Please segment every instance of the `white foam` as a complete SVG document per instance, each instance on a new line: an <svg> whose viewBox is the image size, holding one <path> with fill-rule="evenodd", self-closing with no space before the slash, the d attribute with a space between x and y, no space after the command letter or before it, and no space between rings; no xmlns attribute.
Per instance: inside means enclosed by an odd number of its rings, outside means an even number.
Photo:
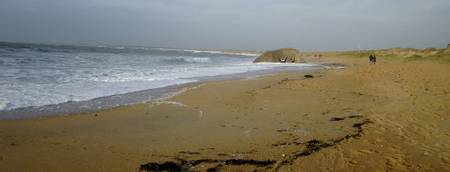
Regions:
<svg viewBox="0 0 450 172"><path fill-rule="evenodd" d="M9 104L9 102L5 100L0 99L0 112L2 110L6 110Z"/></svg>
<svg viewBox="0 0 450 172"><path fill-rule="evenodd" d="M255 57L260 55L262 53L258 53L240 52L223 51L215 50L203 50L187 49L183 49L165 48L151 48L151 49L163 51L181 51L195 53L205 53L216 54L231 55L244 56Z"/></svg>
<svg viewBox="0 0 450 172"><path fill-rule="evenodd" d="M196 82L198 77L210 77L214 76L236 74L254 71L270 69L283 66L295 66L299 67L308 66L304 64L252 63L253 58L249 58L217 56L206 57L202 55L198 57L194 56L178 56L167 56L103 53L88 53L82 52L78 53L68 52L46 53L29 51L25 52L12 52L6 51L1 54L0 93L0 110L7 110L21 107L38 106L61 103L69 101L82 101L102 97L180 84ZM189 50L194 52L227 53L219 51L211 51ZM169 61L178 58L189 63L180 63L176 61Z"/></svg>
<svg viewBox="0 0 450 172"><path fill-rule="evenodd" d="M182 50L184 51L196 53L203 53L218 54L231 55L248 56L255 57L260 55L260 53L250 53L234 52L222 51L206 50L193 50L185 49L187 50Z"/></svg>
<svg viewBox="0 0 450 172"><path fill-rule="evenodd" d="M187 62L192 63L207 63L211 62L211 59L207 57L178 57L176 58L181 59Z"/></svg>

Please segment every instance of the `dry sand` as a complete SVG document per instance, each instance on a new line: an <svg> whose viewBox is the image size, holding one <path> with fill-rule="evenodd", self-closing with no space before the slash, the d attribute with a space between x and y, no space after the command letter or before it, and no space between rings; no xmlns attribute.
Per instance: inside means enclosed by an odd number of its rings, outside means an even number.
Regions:
<svg viewBox="0 0 450 172"><path fill-rule="evenodd" d="M286 73L245 80L224 81L201 84L179 95L163 101L104 110L98 112L51 118L13 121L0 121L0 171L134 171L167 168L175 170L210 171L403 171L450 171L450 65L430 62L408 62L382 61L375 65L368 65L365 59L355 59L321 58L321 61L342 63L347 65L347 69L333 69L309 73ZM303 74L312 74L315 78L305 78Z"/></svg>

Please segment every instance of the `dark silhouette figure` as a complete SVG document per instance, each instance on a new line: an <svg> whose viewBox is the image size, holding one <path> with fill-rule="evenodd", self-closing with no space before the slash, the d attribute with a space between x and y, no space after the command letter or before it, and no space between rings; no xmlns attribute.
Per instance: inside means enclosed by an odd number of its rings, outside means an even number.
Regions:
<svg viewBox="0 0 450 172"><path fill-rule="evenodd" d="M369 63L371 64L375 64L376 62L376 58L375 54L370 54L369 57Z"/></svg>

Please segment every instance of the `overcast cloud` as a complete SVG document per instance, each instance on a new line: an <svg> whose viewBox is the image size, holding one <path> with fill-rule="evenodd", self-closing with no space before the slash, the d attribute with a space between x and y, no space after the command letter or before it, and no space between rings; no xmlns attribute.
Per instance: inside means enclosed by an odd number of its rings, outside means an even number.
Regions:
<svg viewBox="0 0 450 172"><path fill-rule="evenodd" d="M69 44L92 44L137 45L160 47L199 48L262 49L271 49L283 47L293 47L303 50L331 50L366 49L394 47L413 47L417 48L436 47L444 47L450 40L450 0L444 0L272 0L0 0L0 41L31 42Z"/></svg>

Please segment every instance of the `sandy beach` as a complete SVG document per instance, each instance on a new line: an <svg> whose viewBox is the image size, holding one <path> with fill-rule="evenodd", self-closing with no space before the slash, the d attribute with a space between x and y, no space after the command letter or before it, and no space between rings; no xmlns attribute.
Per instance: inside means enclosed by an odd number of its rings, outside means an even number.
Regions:
<svg viewBox="0 0 450 172"><path fill-rule="evenodd" d="M89 113L39 119L0 121L0 171L156 171L160 170L185 171L450 171L450 64L431 61L414 61L408 62L380 59L376 65L369 65L365 58L348 58L322 57L306 59L317 63L342 64L346 68L332 68L311 72L296 72L282 73L241 80L206 82L190 88L171 98L149 103L121 107Z"/></svg>

